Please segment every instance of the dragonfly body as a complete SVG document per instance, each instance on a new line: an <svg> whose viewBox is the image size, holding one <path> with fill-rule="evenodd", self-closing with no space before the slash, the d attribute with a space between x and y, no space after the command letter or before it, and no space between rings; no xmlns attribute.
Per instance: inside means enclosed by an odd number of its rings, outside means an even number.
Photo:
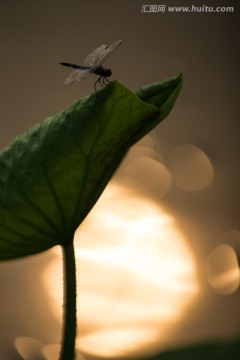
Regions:
<svg viewBox="0 0 240 360"><path fill-rule="evenodd" d="M111 70L103 67L101 66L99 67L93 71L93 73L100 76L104 78L107 78L111 76L112 74Z"/></svg>
<svg viewBox="0 0 240 360"><path fill-rule="evenodd" d="M66 79L64 83L68 85L85 78L90 74L93 73L99 76L99 77L95 83L95 91L96 89L96 84L99 82L102 86L102 83L105 84L105 81L109 81L108 79L112 74L111 70L102 66L103 62L107 59L116 48L123 42L119 40L108 46L106 45L102 45L96 49L85 58L84 65L78 65L69 63L61 62L60 64L64 66L70 67L76 69L70 73Z"/></svg>

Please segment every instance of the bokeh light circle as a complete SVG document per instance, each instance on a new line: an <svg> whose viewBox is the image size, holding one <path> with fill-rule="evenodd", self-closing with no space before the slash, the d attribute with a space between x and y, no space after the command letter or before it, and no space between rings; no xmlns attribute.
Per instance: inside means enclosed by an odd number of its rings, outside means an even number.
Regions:
<svg viewBox="0 0 240 360"><path fill-rule="evenodd" d="M213 165L207 155L199 148L193 145L189 144L185 144L178 146L171 151L168 157L168 168L172 174L173 180L178 187L184 190L191 192L199 191L204 189L210 185L213 179L214 173Z"/></svg>
<svg viewBox="0 0 240 360"><path fill-rule="evenodd" d="M213 290L217 293L224 295L229 295L235 292L239 288L240 280L240 271L236 253L232 247L227 244L222 244L211 251L206 261L206 266L205 264L207 279L209 284Z"/></svg>

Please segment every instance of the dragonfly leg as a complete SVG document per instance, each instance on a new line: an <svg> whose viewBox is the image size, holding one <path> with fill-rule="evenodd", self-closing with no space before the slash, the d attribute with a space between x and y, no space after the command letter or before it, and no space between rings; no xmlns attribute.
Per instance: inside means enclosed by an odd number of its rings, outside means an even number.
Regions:
<svg viewBox="0 0 240 360"><path fill-rule="evenodd" d="M111 82L104 76L100 76L96 81L94 84L95 94L97 90L96 87L97 89L97 83L99 83L101 87L105 86L108 82Z"/></svg>
<svg viewBox="0 0 240 360"><path fill-rule="evenodd" d="M102 76L100 76L96 81L94 84L95 94L97 90L96 88L97 86L97 82L98 83L102 86L103 86L101 82Z"/></svg>
<svg viewBox="0 0 240 360"><path fill-rule="evenodd" d="M96 88L98 81L99 83L99 77L94 84L95 94L97 90Z"/></svg>
<svg viewBox="0 0 240 360"><path fill-rule="evenodd" d="M104 85L104 77L101 76L99 79L99 83L101 86L102 88Z"/></svg>

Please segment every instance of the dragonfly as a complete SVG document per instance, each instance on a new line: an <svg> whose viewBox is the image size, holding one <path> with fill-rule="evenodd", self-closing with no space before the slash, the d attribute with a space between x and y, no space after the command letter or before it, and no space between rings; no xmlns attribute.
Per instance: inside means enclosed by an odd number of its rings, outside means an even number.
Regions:
<svg viewBox="0 0 240 360"><path fill-rule="evenodd" d="M99 76L99 77L94 84L95 91L96 93L96 87L98 82L102 86L109 82L108 78L112 75L112 71L109 69L102 66L102 65L112 53L122 42L120 39L108 46L106 45L102 45L98 47L86 57L84 61L84 65L77 65L69 63L61 62L60 64L64 66L74 68L74 70L67 77L64 82L65 86L81 80L85 78L89 75L94 73Z"/></svg>

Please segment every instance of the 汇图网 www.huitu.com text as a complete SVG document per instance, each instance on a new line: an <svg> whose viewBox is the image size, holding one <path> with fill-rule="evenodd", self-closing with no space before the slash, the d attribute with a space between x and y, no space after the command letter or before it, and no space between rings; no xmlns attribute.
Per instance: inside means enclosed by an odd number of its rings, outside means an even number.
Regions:
<svg viewBox="0 0 240 360"><path fill-rule="evenodd" d="M187 6L173 6L154 4L145 4L141 5L141 12L144 13L197 13L230 13L234 12L234 6L213 6L203 5L199 6L195 5Z"/></svg>

